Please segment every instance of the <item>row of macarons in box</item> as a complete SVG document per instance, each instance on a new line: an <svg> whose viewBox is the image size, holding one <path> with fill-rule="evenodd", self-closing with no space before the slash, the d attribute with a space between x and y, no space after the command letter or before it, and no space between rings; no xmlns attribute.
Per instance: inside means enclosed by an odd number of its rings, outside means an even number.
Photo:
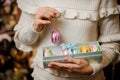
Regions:
<svg viewBox="0 0 120 80"><path fill-rule="evenodd" d="M62 45L56 46L51 46L45 47L43 51L44 51L43 54L44 52L44 57L58 56L63 55L67 55L80 54L84 53L97 52L101 51L101 48L98 42L90 42L88 43L83 43L75 44L71 43L73 44L69 43L68 44L64 43L60 44Z"/></svg>

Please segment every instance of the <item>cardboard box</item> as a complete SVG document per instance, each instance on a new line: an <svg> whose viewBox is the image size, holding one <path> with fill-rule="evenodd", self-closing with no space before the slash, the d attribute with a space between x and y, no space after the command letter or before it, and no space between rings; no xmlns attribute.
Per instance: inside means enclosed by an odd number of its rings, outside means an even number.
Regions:
<svg viewBox="0 0 120 80"><path fill-rule="evenodd" d="M64 43L60 45L52 46L48 46L44 48L43 49L43 60L44 68L45 68L49 67L47 66L49 62L55 61L60 62L65 62L64 59L64 58L68 56L73 58L80 59L86 59L89 63L92 62L101 62L102 54L102 50L100 45L99 42L95 41L96 42L92 42L78 43L74 44L76 43Z"/></svg>

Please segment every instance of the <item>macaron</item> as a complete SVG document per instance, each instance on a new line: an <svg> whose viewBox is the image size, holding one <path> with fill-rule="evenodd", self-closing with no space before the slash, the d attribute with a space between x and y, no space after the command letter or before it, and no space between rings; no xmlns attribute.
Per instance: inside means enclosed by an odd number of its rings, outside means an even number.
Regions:
<svg viewBox="0 0 120 80"><path fill-rule="evenodd" d="M82 45L80 49L80 52L84 53L88 52L92 52L91 51L88 45Z"/></svg>
<svg viewBox="0 0 120 80"><path fill-rule="evenodd" d="M95 45L89 45L91 52L97 52L97 46Z"/></svg>

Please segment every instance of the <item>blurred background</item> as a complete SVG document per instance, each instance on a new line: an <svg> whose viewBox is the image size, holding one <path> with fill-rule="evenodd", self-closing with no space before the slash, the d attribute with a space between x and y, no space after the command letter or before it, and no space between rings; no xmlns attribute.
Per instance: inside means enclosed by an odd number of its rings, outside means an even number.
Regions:
<svg viewBox="0 0 120 80"><path fill-rule="evenodd" d="M17 49L15 46L15 44L13 40L14 33L13 29L17 22L18 22L21 11L20 10L17 6L16 0L0 0L0 80L33 80L33 77L32 79L31 74L33 70L31 66L32 62L32 58L33 59L35 54L35 50L32 51L28 53L26 53ZM105 68L104 70L106 78L106 80L120 80L120 62L116 63L112 63ZM120 0L117 0L118 4L120 4Z"/></svg>
<svg viewBox="0 0 120 80"><path fill-rule="evenodd" d="M13 29L19 19L20 13L21 12L20 9L18 9L17 5L16 0L0 0L0 80L33 80L31 76L32 68L31 69L32 58L34 57L34 53L33 51L28 53L23 52L19 50L15 47L15 44L13 40L14 33Z"/></svg>

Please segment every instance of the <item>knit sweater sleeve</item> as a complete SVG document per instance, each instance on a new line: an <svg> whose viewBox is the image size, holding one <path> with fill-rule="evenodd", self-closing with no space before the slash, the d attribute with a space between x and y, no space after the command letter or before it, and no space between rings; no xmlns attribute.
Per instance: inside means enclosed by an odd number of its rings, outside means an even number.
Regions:
<svg viewBox="0 0 120 80"><path fill-rule="evenodd" d="M33 26L34 16L25 12L22 12L22 13L19 20L18 24L16 25L14 29L15 33L14 40L16 44L16 46L17 48L26 52L33 50L34 47L36 47L36 44L39 38L39 36L41 32L36 32L33 28Z"/></svg>
<svg viewBox="0 0 120 80"><path fill-rule="evenodd" d="M37 7L38 9L36 2L38 1L30 0L17 0L18 7L24 12L31 14L35 14Z"/></svg>
<svg viewBox="0 0 120 80"><path fill-rule="evenodd" d="M103 54L102 58L102 62L101 63L97 63L93 64L92 63L90 64L93 68L94 69L94 73L92 74L94 74L100 70L105 67L114 60L117 54L120 54L119 52L120 48L120 44L118 43L120 40L120 34L119 19L119 15L112 15L106 18L101 19L100 22L99 27L100 25L100 36L98 40L102 43L101 45L103 50L102 54Z"/></svg>
<svg viewBox="0 0 120 80"><path fill-rule="evenodd" d="M14 29L15 33L14 40L16 44L16 47L21 50L27 52L31 51L35 48L34 47L38 46L35 44L39 44L37 42L39 38L40 32L36 32L33 28L34 16L34 14L36 11L37 10L36 5L34 0L28 1L30 0L17 0L18 7L20 8L22 13L21 12L20 18L17 24Z"/></svg>

